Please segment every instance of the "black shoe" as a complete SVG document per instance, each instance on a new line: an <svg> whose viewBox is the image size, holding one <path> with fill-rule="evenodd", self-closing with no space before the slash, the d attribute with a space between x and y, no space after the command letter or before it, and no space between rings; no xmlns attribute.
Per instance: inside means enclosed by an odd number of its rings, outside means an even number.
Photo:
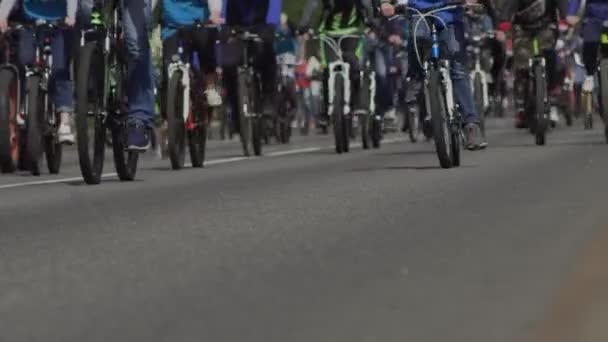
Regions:
<svg viewBox="0 0 608 342"><path fill-rule="evenodd" d="M473 151L481 149L486 147L482 147L484 143L479 124L475 123L470 123L465 126L465 144L466 142L465 148L468 150Z"/></svg>
<svg viewBox="0 0 608 342"><path fill-rule="evenodd" d="M143 122L139 121L128 122L127 131L127 150L137 152L144 152L148 150L151 146L150 141L150 131Z"/></svg>

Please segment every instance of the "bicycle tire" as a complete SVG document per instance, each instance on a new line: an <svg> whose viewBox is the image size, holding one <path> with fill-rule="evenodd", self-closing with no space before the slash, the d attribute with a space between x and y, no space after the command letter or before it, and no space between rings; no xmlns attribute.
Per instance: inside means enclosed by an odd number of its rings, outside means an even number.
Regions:
<svg viewBox="0 0 608 342"><path fill-rule="evenodd" d="M602 58L600 62L600 108L601 114L604 121L605 126L604 131L607 144L608 142L608 58Z"/></svg>
<svg viewBox="0 0 608 342"><path fill-rule="evenodd" d="M431 116L432 133L435 144L437 154L441 168L448 169L454 167L451 155L451 133L448 121L448 117L446 101L441 81L441 75L438 70L432 69L428 75L427 95L426 96Z"/></svg>
<svg viewBox="0 0 608 342"><path fill-rule="evenodd" d="M117 89L115 94L116 98L112 101L119 108L113 108L112 112L113 114L111 128L110 126L112 141L113 157L116 171L120 180L124 182L133 181L136 176L139 157L139 153L134 151L128 151L126 142L127 128L127 124L126 115L123 111L124 109L122 105L125 85L124 79L126 72L120 63L119 64L116 71Z"/></svg>
<svg viewBox="0 0 608 342"><path fill-rule="evenodd" d="M370 142L371 134L370 128L371 120L371 115L362 115L360 120L361 124L361 128L362 148L365 149L369 149L371 146Z"/></svg>
<svg viewBox="0 0 608 342"><path fill-rule="evenodd" d="M371 137L372 147L375 149L379 149L381 145L382 135L382 118L379 116L372 116L371 127L370 126L371 133Z"/></svg>
<svg viewBox="0 0 608 342"><path fill-rule="evenodd" d="M549 124L546 112L546 106L545 101L547 89L543 66L539 64L535 65L533 70L534 80L534 90L535 102L534 112L536 124L535 127L535 139L536 145L541 146L546 145L546 136Z"/></svg>
<svg viewBox="0 0 608 342"><path fill-rule="evenodd" d="M28 167L33 176L40 176L40 165L43 152L43 138L42 134L43 118L43 103L40 86L41 80L41 76L32 76L27 79L26 89L27 99L26 128L27 128L26 154Z"/></svg>
<svg viewBox="0 0 608 342"><path fill-rule="evenodd" d="M167 125L168 149L171 166L173 170L178 170L183 168L185 164L186 146L186 130L183 113L184 107L183 99L185 95L184 92L185 90L182 84L183 74L179 71L173 73L169 80L167 91L167 102L166 113Z"/></svg>
<svg viewBox="0 0 608 342"><path fill-rule="evenodd" d="M56 135L52 132L43 136L43 141L44 147L46 160L47 164L47 168L50 174L58 174L60 170L62 161L63 150L63 146L58 140ZM50 114L54 116L54 113Z"/></svg>
<svg viewBox="0 0 608 342"><path fill-rule="evenodd" d="M193 168L200 168L204 166L204 162L206 157L206 144L208 136L208 124L205 122L199 122L197 126L193 129L188 132L188 137L190 156Z"/></svg>
<svg viewBox="0 0 608 342"><path fill-rule="evenodd" d="M344 80L341 75L336 75L334 82L334 88L333 111L332 116L334 129L335 147L336 153L341 154L347 152L345 141L349 139L347 132L345 132L344 100Z"/></svg>
<svg viewBox="0 0 608 342"><path fill-rule="evenodd" d="M18 76L15 71L7 68L0 70L0 172L5 173L12 173L18 168L20 149L19 136L20 130L17 124L18 106L17 100L18 88Z"/></svg>
<svg viewBox="0 0 608 342"><path fill-rule="evenodd" d="M237 76L238 87L239 111L239 132L244 155L248 157L250 154L250 139L252 135L251 128L251 117L248 112L252 110L252 103L249 97L248 80L247 70L239 69Z"/></svg>
<svg viewBox="0 0 608 342"><path fill-rule="evenodd" d="M474 86L473 90L475 107L479 116L479 120L481 132L484 138L486 134L486 130L485 119L486 119L484 102L483 85L482 79L480 74L476 72L474 78L473 82Z"/></svg>
<svg viewBox="0 0 608 342"><path fill-rule="evenodd" d="M93 185L100 184L105 160L106 129L107 130L106 122L102 114L104 110L105 72L105 64L103 54L97 42L90 42L79 48L78 69L76 76L76 87L75 92L76 102L75 119L77 138L77 148L81 173L86 184ZM91 111L93 119L93 136L90 135L90 125Z"/></svg>

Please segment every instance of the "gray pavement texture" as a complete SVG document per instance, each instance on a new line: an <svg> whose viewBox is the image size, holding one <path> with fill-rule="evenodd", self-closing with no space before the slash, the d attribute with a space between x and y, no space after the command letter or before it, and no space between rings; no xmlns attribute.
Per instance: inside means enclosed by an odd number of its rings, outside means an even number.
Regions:
<svg viewBox="0 0 608 342"><path fill-rule="evenodd" d="M373 341L480 342L523 341L552 325L547 323L564 293L585 291L568 289L596 238L606 234L608 181L608 148L600 131L586 132L579 127L552 131L547 147L536 147L528 134L506 127L506 122L494 122L488 151L465 153L462 169L439 170L432 144L397 142L374 151L356 150L340 157L328 149L298 154L214 164L202 170L169 171L168 162L145 157L137 181L123 184L112 178L93 188L74 180L52 184L5 188L1 186L35 180L24 174L0 177L0 342L11 341L126 341L369 342ZM272 151L330 146L329 137L299 138L292 146L272 147ZM240 153L237 143L213 143L211 158L235 157ZM62 177L78 177L76 158L68 156Z"/></svg>

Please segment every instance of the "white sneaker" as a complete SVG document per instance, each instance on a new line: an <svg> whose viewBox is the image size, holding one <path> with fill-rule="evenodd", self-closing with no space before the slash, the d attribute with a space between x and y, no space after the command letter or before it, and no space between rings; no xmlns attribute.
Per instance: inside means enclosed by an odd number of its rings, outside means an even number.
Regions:
<svg viewBox="0 0 608 342"><path fill-rule="evenodd" d="M218 107L222 105L222 98L221 96L215 87L211 86L206 89L205 92L207 98L207 102L209 106L214 107Z"/></svg>
<svg viewBox="0 0 608 342"><path fill-rule="evenodd" d="M583 85L583 91L586 92L593 92L595 87L594 81L594 77L592 76L586 76Z"/></svg>
<svg viewBox="0 0 608 342"><path fill-rule="evenodd" d="M392 122L396 122L397 120L396 110L393 108L389 110L385 113L385 120L388 120Z"/></svg>
<svg viewBox="0 0 608 342"><path fill-rule="evenodd" d="M559 121L560 119L557 107L553 106L551 106L550 111L550 120L554 127L555 126L559 123Z"/></svg>
<svg viewBox="0 0 608 342"><path fill-rule="evenodd" d="M74 144L75 140L74 134L72 128L72 113L62 112L60 115L60 124L58 128L58 137L59 143L64 144Z"/></svg>

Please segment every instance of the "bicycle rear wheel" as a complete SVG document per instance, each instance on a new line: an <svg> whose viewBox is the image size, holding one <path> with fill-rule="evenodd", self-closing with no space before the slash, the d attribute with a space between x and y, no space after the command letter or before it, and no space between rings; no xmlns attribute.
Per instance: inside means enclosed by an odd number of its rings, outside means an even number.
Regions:
<svg viewBox="0 0 608 342"><path fill-rule="evenodd" d="M428 83L426 91L427 108L430 108L432 131L433 138L435 142L436 151L441 167L446 169L453 167L451 139L451 131L448 120L446 100L441 81L441 76L439 71L434 69L429 71L428 79Z"/></svg>
<svg viewBox="0 0 608 342"><path fill-rule="evenodd" d="M26 90L27 100L26 126L27 130L26 155L29 169L32 175L39 176L40 174L40 167L44 143L42 133L44 115L43 111L44 107L43 95L40 88L41 77L37 76L32 76L27 79Z"/></svg>
<svg viewBox="0 0 608 342"><path fill-rule="evenodd" d="M166 111L168 143L168 150L171 163L172 169L177 170L183 168L185 164L186 144L186 129L184 119L184 110L188 110L184 106L184 88L182 84L183 74L179 71L173 73L170 78L167 91L167 104Z"/></svg>
<svg viewBox="0 0 608 342"><path fill-rule="evenodd" d="M59 142L55 132L56 132L56 127L51 127L48 133L45 133L44 138L44 146L47 165L48 170L50 174L57 174L59 173L62 161L62 157L63 145ZM53 112L48 111L48 115L57 115Z"/></svg>
<svg viewBox="0 0 608 342"><path fill-rule="evenodd" d="M534 110L535 119L536 123L534 133L535 131L535 137L536 145L542 146L546 144L546 136L549 125L549 120L547 114L546 101L546 93L547 89L543 66L539 64L535 65L533 70L534 80L534 93L535 97L534 102L535 105Z"/></svg>
<svg viewBox="0 0 608 342"><path fill-rule="evenodd" d="M105 160L106 122L104 113L105 69L104 55L97 42L90 42L80 48L75 93L76 101L75 120L77 136L77 146L81 173L85 182L91 185L100 184Z"/></svg>
<svg viewBox="0 0 608 342"><path fill-rule="evenodd" d="M19 138L19 128L17 124L18 106L18 76L13 69L2 69L0 72L0 172L5 173L9 173L14 172L17 168L19 160L20 149Z"/></svg>
<svg viewBox="0 0 608 342"><path fill-rule="evenodd" d="M600 98L600 102L599 100L601 114L605 124L604 131L607 144L608 142L608 58L602 58L600 62Z"/></svg>
<svg viewBox="0 0 608 342"><path fill-rule="evenodd" d="M244 156L250 156L250 140L252 135L251 114L253 110L253 104L252 99L249 98L249 85L247 71L244 69L239 69L237 77L238 86L239 112L233 114L239 115L239 130Z"/></svg>

